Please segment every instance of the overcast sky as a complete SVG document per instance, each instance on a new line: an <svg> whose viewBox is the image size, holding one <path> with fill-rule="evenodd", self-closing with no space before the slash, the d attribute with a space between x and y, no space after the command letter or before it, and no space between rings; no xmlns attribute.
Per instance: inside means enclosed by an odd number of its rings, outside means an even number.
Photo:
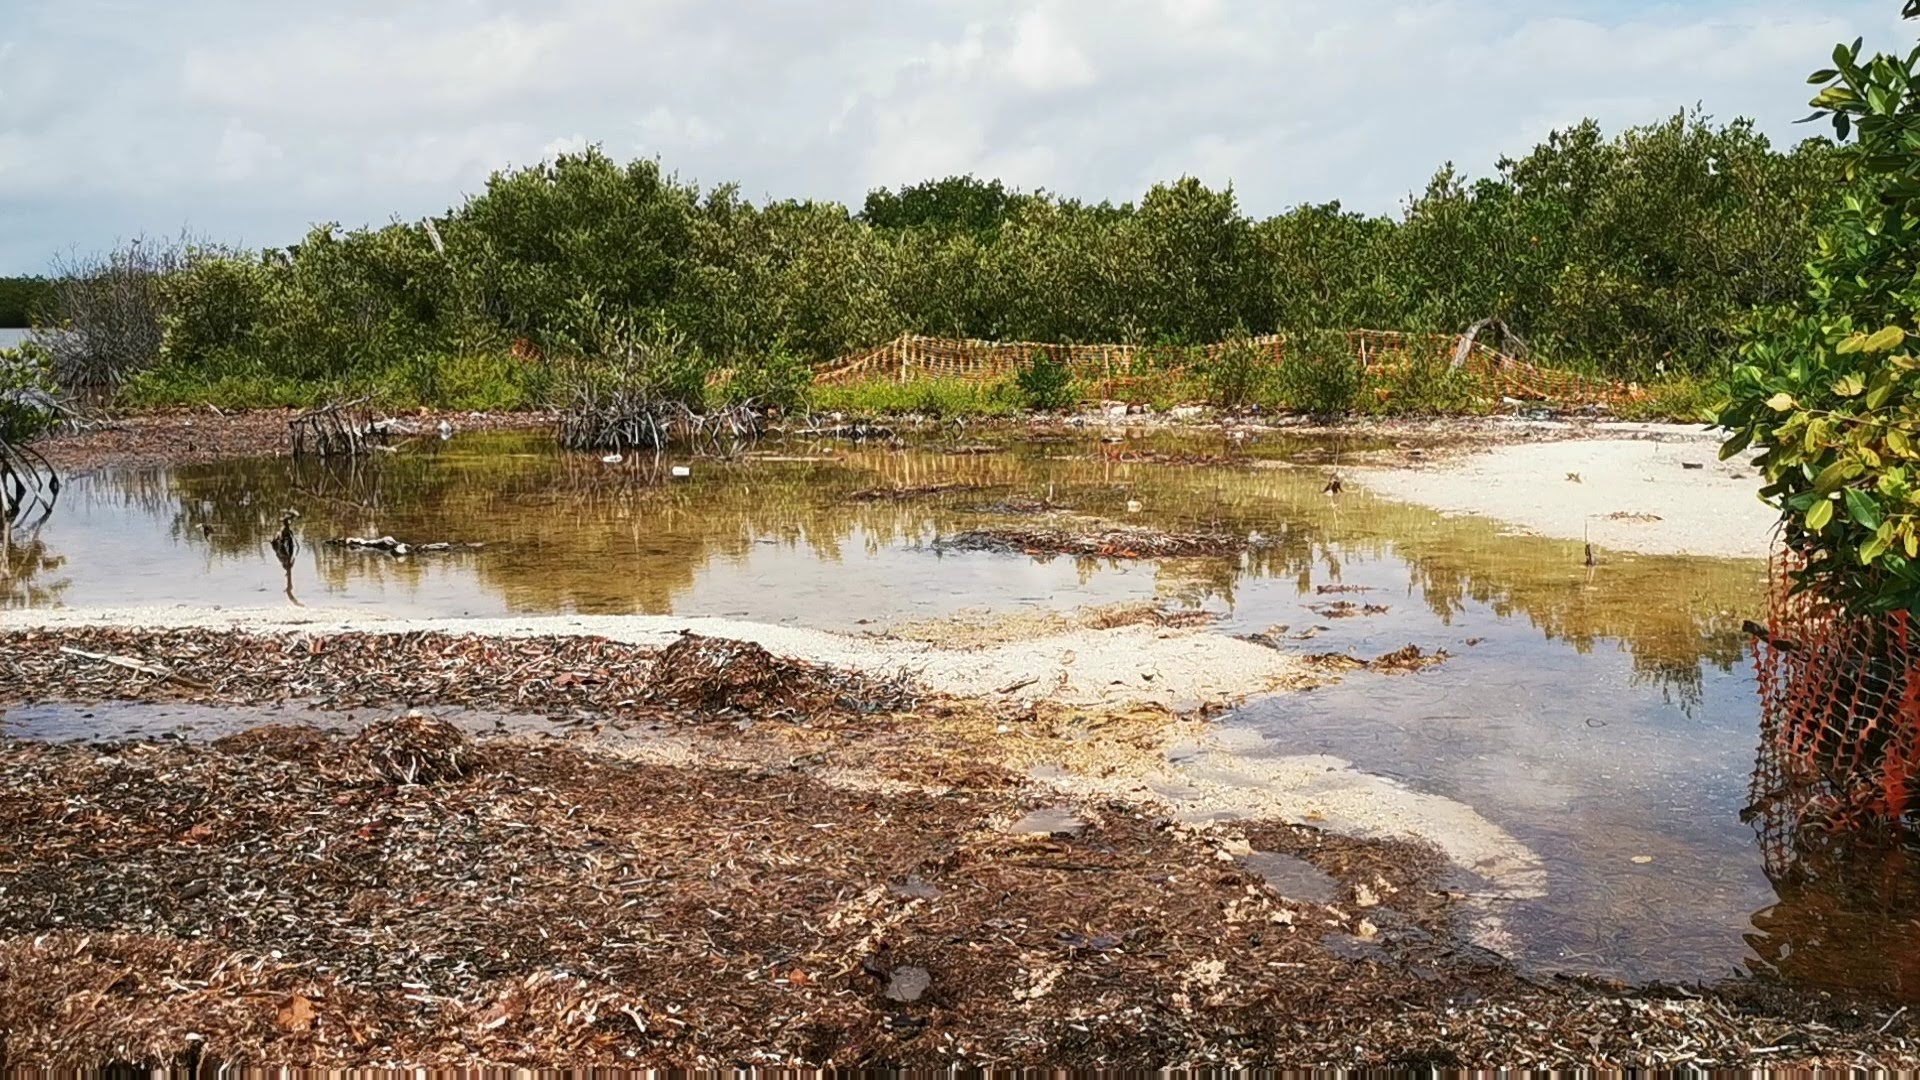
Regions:
<svg viewBox="0 0 1920 1080"><path fill-rule="evenodd" d="M1779 141L1804 136L1805 76L1844 38L1905 48L1915 36L1891 0L852 0L814 3L728 0L323 0L0 0L0 273L40 271L57 252L98 249L138 233L194 233L254 245L288 243L315 220L360 224L441 211L481 185L489 171L598 141L615 157L657 156L681 176L706 184L737 180L750 197L824 197L858 204L866 189L966 171L1096 199L1135 197L1151 182L1187 174L1234 185L1251 213L1337 198L1354 208L1390 212L1447 159L1474 175L1586 115L1614 127L1657 119L1696 102L1717 117L1751 116Z"/></svg>

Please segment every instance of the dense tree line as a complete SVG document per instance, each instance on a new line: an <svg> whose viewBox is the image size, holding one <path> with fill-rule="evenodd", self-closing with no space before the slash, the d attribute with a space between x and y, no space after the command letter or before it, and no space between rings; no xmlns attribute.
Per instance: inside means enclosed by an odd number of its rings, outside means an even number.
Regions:
<svg viewBox="0 0 1920 1080"><path fill-rule="evenodd" d="M23 328L33 325L35 314L43 308L51 294L51 283L43 277L0 277L0 328Z"/></svg>
<svg viewBox="0 0 1920 1080"><path fill-rule="evenodd" d="M703 191L646 160L621 165L595 149L493 176L483 190L434 220L350 230L321 225L293 246L256 252L195 251L161 289L162 368L180 377L262 372L293 380L340 379L401 371L439 357L506 356L511 349L586 357L637 331L672 333L717 361L748 370L771 355L815 362L907 332L1009 340L1196 344L1245 333L1362 327L1452 331L1497 316L1541 353L1623 375L1719 369L1748 310L1794 297L1831 187L1833 146L1820 140L1779 152L1744 120L1722 126L1685 114L1609 137L1589 121L1470 182L1448 165L1395 216L1357 214L1336 203L1304 206L1262 221L1243 212L1234 193L1187 179L1155 186L1134 203L1089 203L962 176L871 194L859 212L827 202L748 203L729 185Z"/></svg>

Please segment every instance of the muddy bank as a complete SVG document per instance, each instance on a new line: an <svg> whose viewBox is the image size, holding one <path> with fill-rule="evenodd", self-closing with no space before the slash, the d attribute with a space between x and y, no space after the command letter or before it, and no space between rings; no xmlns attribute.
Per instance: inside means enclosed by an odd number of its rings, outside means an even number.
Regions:
<svg viewBox="0 0 1920 1080"><path fill-rule="evenodd" d="M1526 979L1454 934L1453 900L1430 881L1431 860L1416 849L1346 841L1278 823L1185 827L1126 802L1038 802L1028 788L996 782L929 789L839 783L797 760L783 767L622 760L582 748L463 737L403 723L349 739L277 729L202 746L55 747L4 741L0 755L0 1020L10 1065L69 1066L198 1055L227 1064L908 1065L1714 1065L1915 1061L1913 1018L1818 997L1774 1000L1743 984L1685 992L1629 991Z"/></svg>
<svg viewBox="0 0 1920 1080"><path fill-rule="evenodd" d="M1629 430L1606 432L1610 437L1503 445L1429 464L1351 470L1349 479L1385 497L1423 504L1448 513L1480 515L1506 522L1519 531L1574 541L1590 541L1599 548L1644 554L1763 559L1769 554L1777 514L1757 499L1763 480L1744 458L1718 461L1718 440L1705 433Z"/></svg>
<svg viewBox="0 0 1920 1080"><path fill-rule="evenodd" d="M288 423L300 410L287 409L222 412L207 408L110 417L90 424L83 430L55 433L33 444L57 469L75 470L114 466L131 467L187 464L241 457L282 456L290 451ZM394 446L418 437L438 438L437 425L446 421L456 433L545 429L555 423L552 413L491 413L416 411L395 416Z"/></svg>

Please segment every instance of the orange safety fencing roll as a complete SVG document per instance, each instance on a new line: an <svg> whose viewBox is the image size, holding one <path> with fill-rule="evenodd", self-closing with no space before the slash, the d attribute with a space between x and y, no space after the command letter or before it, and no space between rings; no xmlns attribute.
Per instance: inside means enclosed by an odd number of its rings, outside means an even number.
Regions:
<svg viewBox="0 0 1920 1080"><path fill-rule="evenodd" d="M988 382L1007 378L1039 350L1084 381L1102 384L1109 393L1149 375L1186 373L1215 359L1235 342L1220 342L1190 350L1111 344L1082 345L1030 342L1000 342L905 335L873 348L844 356L816 370L815 381L827 385L879 378L902 383L931 379ZM1641 399L1645 392L1635 385L1536 366L1472 341L1462 356L1460 336L1356 329L1344 335L1355 363L1368 375L1384 376L1413 363L1455 364L1485 395L1571 405L1614 405ZM1286 363L1287 336L1276 334L1246 339L1274 367Z"/></svg>
<svg viewBox="0 0 1920 1080"><path fill-rule="evenodd" d="M1920 641L1910 612L1855 613L1821 596L1816 586L1795 589L1793 557L1784 555L1774 560L1768 628L1756 644L1755 659L1762 704L1760 757L1755 777L1753 811L1782 828L1834 831L1911 822L1920 808Z"/></svg>

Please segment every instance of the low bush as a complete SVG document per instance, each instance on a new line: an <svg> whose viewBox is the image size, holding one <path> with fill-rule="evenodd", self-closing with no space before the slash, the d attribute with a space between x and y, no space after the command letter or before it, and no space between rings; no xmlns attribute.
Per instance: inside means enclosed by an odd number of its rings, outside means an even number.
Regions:
<svg viewBox="0 0 1920 1080"><path fill-rule="evenodd" d="M54 402L53 359L44 348L30 342L17 347L0 350L0 443L24 443L48 430L59 418Z"/></svg>
<svg viewBox="0 0 1920 1080"><path fill-rule="evenodd" d="M1273 380L1278 405L1292 411L1317 416L1331 416L1351 413L1359 406L1362 387L1362 370L1342 333L1315 331L1290 337L1283 360L1275 370Z"/></svg>
<svg viewBox="0 0 1920 1080"><path fill-rule="evenodd" d="M815 413L839 413L851 416L870 417L916 414L937 418L968 417L1002 417L1016 415L1024 406L1020 389L1010 380L983 383L956 379L925 380L905 384L883 378L859 382L811 387L808 403Z"/></svg>
<svg viewBox="0 0 1920 1080"><path fill-rule="evenodd" d="M1075 386L1072 373L1067 366L1053 357L1047 350L1035 348L1025 363L1016 371L1014 380L1027 407L1039 411L1057 411L1077 404L1081 396Z"/></svg>

